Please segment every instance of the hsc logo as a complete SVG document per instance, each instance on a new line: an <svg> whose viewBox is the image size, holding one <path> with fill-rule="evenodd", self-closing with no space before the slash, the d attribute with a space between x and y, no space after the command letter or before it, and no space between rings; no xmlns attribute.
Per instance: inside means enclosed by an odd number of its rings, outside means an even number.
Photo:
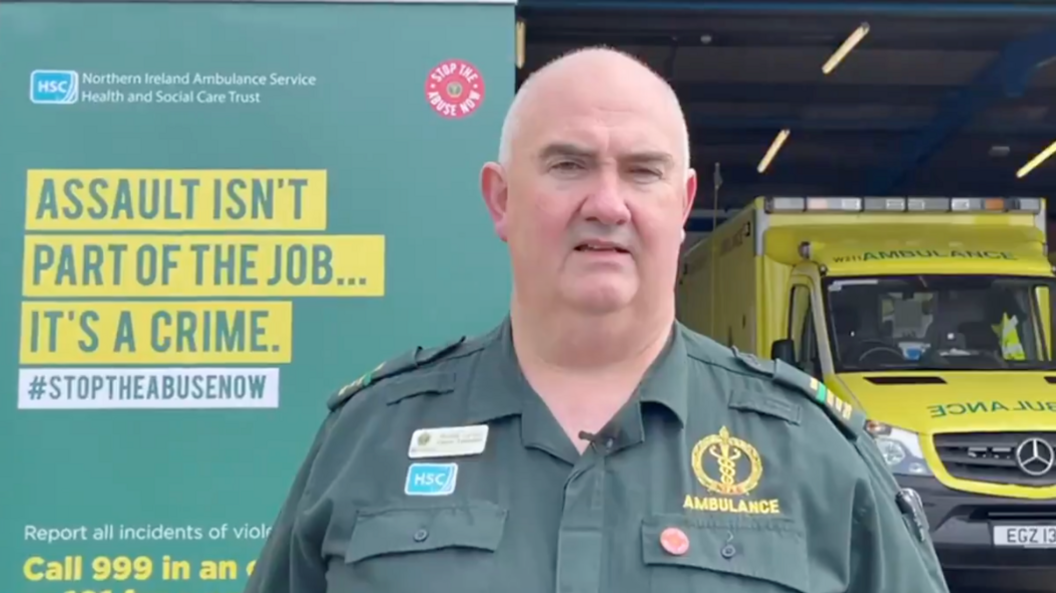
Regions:
<svg viewBox="0 0 1056 593"><path fill-rule="evenodd" d="M456 483L458 466L453 463L413 463L408 470L405 486L405 494L412 496L445 496L454 493Z"/></svg>
<svg viewBox="0 0 1056 593"><path fill-rule="evenodd" d="M36 104L57 104L64 105L75 104L78 100L79 79L77 71L50 70L35 70L31 74L30 100Z"/></svg>

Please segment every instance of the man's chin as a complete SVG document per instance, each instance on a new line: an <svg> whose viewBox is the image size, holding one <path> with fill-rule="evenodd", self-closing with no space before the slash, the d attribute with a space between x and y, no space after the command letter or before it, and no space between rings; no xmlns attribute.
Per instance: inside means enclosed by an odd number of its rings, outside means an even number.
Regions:
<svg viewBox="0 0 1056 593"><path fill-rule="evenodd" d="M569 292L566 298L572 308L584 314L600 316L619 312L628 308L631 304L636 291L625 282L592 282L588 285L577 286Z"/></svg>

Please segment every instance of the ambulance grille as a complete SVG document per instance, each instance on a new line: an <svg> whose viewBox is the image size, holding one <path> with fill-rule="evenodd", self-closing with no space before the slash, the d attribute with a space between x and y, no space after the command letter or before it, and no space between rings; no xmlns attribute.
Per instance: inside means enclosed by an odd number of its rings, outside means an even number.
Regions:
<svg viewBox="0 0 1056 593"><path fill-rule="evenodd" d="M1047 472L1040 475L1033 475L1022 467L1020 460L1029 461L1027 468L1037 474L1048 465L1056 466L1056 432L1007 432L1003 433L949 433L935 435L934 442L938 456L949 474L955 478L979 482L1038 487L1056 485L1056 467L1050 467ZM1039 439L1036 456L1033 443L1028 443L1017 457L1017 450L1022 443L1034 438Z"/></svg>

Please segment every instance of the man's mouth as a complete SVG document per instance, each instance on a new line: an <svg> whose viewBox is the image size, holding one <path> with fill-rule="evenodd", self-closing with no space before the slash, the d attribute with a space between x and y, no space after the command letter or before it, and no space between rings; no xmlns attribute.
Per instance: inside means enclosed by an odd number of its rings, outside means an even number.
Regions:
<svg viewBox="0 0 1056 593"><path fill-rule="evenodd" d="M628 250L619 245L603 242L588 242L578 245L575 249L576 251L583 252L604 252L626 254L630 252Z"/></svg>

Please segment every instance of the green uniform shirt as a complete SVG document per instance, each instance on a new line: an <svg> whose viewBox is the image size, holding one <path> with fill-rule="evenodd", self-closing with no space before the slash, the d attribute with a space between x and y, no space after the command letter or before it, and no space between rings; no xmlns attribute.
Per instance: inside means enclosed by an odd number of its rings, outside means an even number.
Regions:
<svg viewBox="0 0 1056 593"><path fill-rule="evenodd" d="M508 319L488 335L430 350L418 349L380 366L330 399L331 411L301 468L248 585L248 593L420 593L424 591L463 593L677 593L681 592L928 593L947 591L919 506L901 494L857 414L801 371L730 350L677 324L672 339L631 400L581 456L522 375L515 358ZM425 447L437 434L420 437L419 428L488 426L483 451L452 457L410 458L411 441ZM462 437L482 435L479 428L463 430Z"/></svg>

